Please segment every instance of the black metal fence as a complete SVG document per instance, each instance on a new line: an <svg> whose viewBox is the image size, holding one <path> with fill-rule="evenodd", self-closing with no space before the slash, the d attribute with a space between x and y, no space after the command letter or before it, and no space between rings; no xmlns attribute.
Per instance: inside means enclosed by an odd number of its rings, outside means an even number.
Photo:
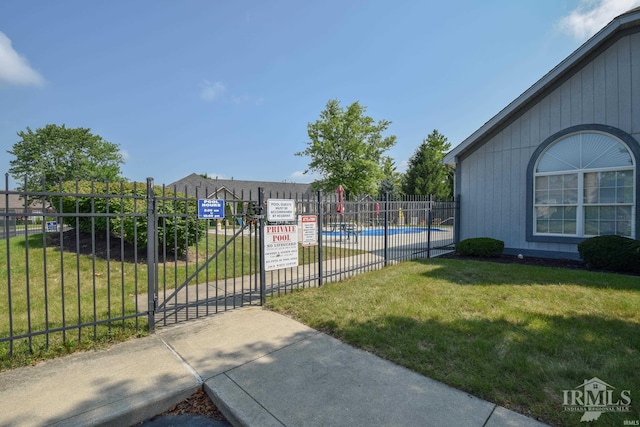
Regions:
<svg viewBox="0 0 640 427"><path fill-rule="evenodd" d="M454 229L457 205L455 201L433 201L423 197L406 197L401 200L379 200L369 197L342 201L334 194L264 194L262 188L247 192L221 191L214 189L184 189L154 186L151 178L145 183L66 182L39 192L9 191L7 176L0 197L19 196L26 206L41 203L43 210L26 218L21 209L0 211L2 228L0 258L0 358L11 358L17 348L30 351L85 341L107 341L120 334L142 331L248 305L261 305L266 297L334 281L400 261L436 256L452 249L455 241ZM271 225L295 226L286 256L294 265L276 269L267 266L274 255L265 249ZM288 221L273 221L268 218L268 200L285 200L293 206L295 217ZM214 194L224 200L224 218L203 218L198 201Z"/></svg>

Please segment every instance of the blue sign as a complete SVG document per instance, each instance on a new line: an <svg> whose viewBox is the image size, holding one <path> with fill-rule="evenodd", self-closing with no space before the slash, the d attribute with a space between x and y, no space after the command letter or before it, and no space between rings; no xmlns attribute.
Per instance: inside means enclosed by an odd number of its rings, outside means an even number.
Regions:
<svg viewBox="0 0 640 427"><path fill-rule="evenodd" d="M208 199L199 199L198 202L198 218L203 219L221 219L225 217L224 213L225 209L225 205L224 200Z"/></svg>
<svg viewBox="0 0 640 427"><path fill-rule="evenodd" d="M47 222L46 223L46 232L57 232L58 230L57 222L55 221L49 221Z"/></svg>

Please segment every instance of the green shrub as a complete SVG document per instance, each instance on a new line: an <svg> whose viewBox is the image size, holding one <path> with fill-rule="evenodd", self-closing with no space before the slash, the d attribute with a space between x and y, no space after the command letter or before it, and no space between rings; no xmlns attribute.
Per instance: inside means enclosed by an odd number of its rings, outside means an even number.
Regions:
<svg viewBox="0 0 640 427"><path fill-rule="evenodd" d="M478 256L497 256L503 253L504 247L504 242L496 239L485 237L480 237L478 238L471 238L460 241L456 246L456 253L461 255Z"/></svg>
<svg viewBox="0 0 640 427"><path fill-rule="evenodd" d="M73 228L78 228L82 231L90 233L108 233L113 236L119 237L132 244L136 242L140 249L147 246L147 190L145 184L135 183L111 183L80 181L69 181L64 183L56 190L59 194L51 198L52 207L59 213L72 215L62 217L63 223ZM200 239L205 233L207 221L197 221L197 200L193 198L186 198L181 194L156 186L152 189L155 196L159 198L157 202L158 220L158 241L166 246L166 250L180 256L186 253L187 247L196 243L196 236Z"/></svg>
<svg viewBox="0 0 640 427"><path fill-rule="evenodd" d="M623 272L640 272L640 241L616 235L604 235L590 238L578 244L578 249L580 256L587 264L591 268Z"/></svg>

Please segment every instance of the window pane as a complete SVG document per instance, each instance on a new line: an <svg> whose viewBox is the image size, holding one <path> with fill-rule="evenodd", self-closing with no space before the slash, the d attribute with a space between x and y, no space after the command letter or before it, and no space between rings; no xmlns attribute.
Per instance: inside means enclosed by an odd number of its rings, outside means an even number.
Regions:
<svg viewBox="0 0 640 427"><path fill-rule="evenodd" d="M585 221L585 229L584 231L585 235L598 235L598 222L596 221Z"/></svg>
<svg viewBox="0 0 640 427"><path fill-rule="evenodd" d="M536 223L536 232L539 233L548 233L549 231L548 225L548 221L544 220L538 220Z"/></svg>
<svg viewBox="0 0 640 427"><path fill-rule="evenodd" d="M601 221L599 224L599 235L607 235L616 234L616 232L615 221Z"/></svg>
<svg viewBox="0 0 640 427"><path fill-rule="evenodd" d="M611 206L604 206L599 208L599 217L601 221L604 220L615 220L616 208Z"/></svg>
<svg viewBox="0 0 640 427"><path fill-rule="evenodd" d="M563 231L563 221L557 220L550 220L549 223L549 232L552 233L561 234Z"/></svg>
<svg viewBox="0 0 640 427"><path fill-rule="evenodd" d="M535 182L536 189L540 190L543 189L547 189L548 187L548 183L549 177L547 176L540 176L536 177Z"/></svg>
<svg viewBox="0 0 640 427"><path fill-rule="evenodd" d="M604 172L600 173L600 184L599 182L600 187L615 187L616 183L616 173L615 171L613 172Z"/></svg>
<svg viewBox="0 0 640 427"><path fill-rule="evenodd" d="M576 204L578 200L578 190L576 189L569 189L564 191L563 203L567 204Z"/></svg>
<svg viewBox="0 0 640 427"><path fill-rule="evenodd" d="M598 209L597 207L585 207L584 211L585 213L585 220L596 220L599 218Z"/></svg>
<svg viewBox="0 0 640 427"><path fill-rule="evenodd" d="M543 191L536 191L535 202L537 204L549 204L548 193L546 190L541 190Z"/></svg>
<svg viewBox="0 0 640 427"><path fill-rule="evenodd" d="M616 202L619 203L633 203L633 188L631 187L625 187L618 190Z"/></svg>
<svg viewBox="0 0 640 427"><path fill-rule="evenodd" d="M577 222L575 220L573 221L565 221L564 230L564 234L576 234L577 232L577 230L576 226Z"/></svg>
<svg viewBox="0 0 640 427"><path fill-rule="evenodd" d="M615 188L611 188L607 187L605 188L601 188L599 192L599 198L598 202L601 203L614 203L616 199L616 193Z"/></svg>
<svg viewBox="0 0 640 427"><path fill-rule="evenodd" d="M618 171L616 177L617 181L616 185L619 187L629 187L633 186L633 172L631 171Z"/></svg>
<svg viewBox="0 0 640 427"><path fill-rule="evenodd" d="M563 195L562 190L550 190L549 192L548 199L548 203L556 204L560 204L562 203Z"/></svg>
<svg viewBox="0 0 640 427"><path fill-rule="evenodd" d="M575 134L560 140L550 146L542 155L538 162L537 172L548 172L579 169L579 157L575 154L580 152L580 134Z"/></svg>
<svg viewBox="0 0 640 427"><path fill-rule="evenodd" d="M584 203L598 203L598 184L597 177L598 179L597 173L585 173L584 178Z"/></svg>
<svg viewBox="0 0 640 427"><path fill-rule="evenodd" d="M562 175L551 175L553 176L549 176L549 188L553 190L554 189L562 189L563 187L564 180Z"/></svg>
<svg viewBox="0 0 640 427"><path fill-rule="evenodd" d="M597 133L583 133L582 136L582 142L581 149L582 163L581 168L585 169L626 166L632 164L631 156L625 146L615 139L608 135Z"/></svg>

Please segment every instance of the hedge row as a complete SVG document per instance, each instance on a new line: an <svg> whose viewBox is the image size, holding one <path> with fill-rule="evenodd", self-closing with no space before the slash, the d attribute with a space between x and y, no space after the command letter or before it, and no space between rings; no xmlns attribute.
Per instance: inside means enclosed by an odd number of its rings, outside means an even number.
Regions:
<svg viewBox="0 0 640 427"><path fill-rule="evenodd" d="M136 242L140 249L147 246L147 187L138 183L118 183L112 184L84 181L69 181L62 184L58 195L51 198L52 207L59 213L74 214L74 216L62 216L63 223L71 227L90 233L107 232L132 244ZM168 251L182 257L186 252L188 246L195 244L206 232L206 222L197 220L197 200L171 191L156 185L153 189L154 196L159 197L157 209L159 214L157 226L159 243L166 246Z"/></svg>
<svg viewBox="0 0 640 427"><path fill-rule="evenodd" d="M640 241L616 235L605 235L590 238L578 244L578 249L580 256L587 264L591 268L623 272L631 272L640 273Z"/></svg>

